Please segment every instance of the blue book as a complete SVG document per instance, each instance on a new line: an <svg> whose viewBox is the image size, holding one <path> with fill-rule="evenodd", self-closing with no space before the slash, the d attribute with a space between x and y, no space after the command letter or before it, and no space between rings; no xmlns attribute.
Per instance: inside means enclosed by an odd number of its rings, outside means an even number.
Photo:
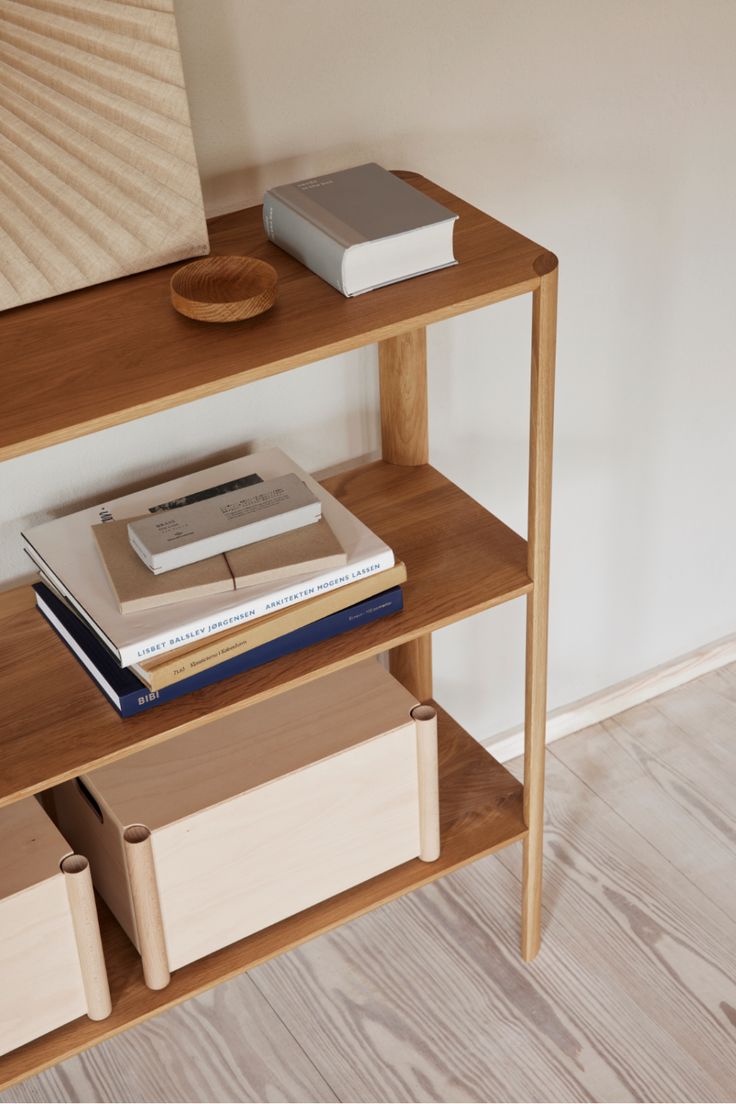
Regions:
<svg viewBox="0 0 736 1104"><path fill-rule="evenodd" d="M401 586L397 586L291 632L158 691L150 691L131 670L120 667L109 651L73 612L44 583L34 584L37 607L122 716L129 717L225 679L399 611L403 608L403 594Z"/></svg>

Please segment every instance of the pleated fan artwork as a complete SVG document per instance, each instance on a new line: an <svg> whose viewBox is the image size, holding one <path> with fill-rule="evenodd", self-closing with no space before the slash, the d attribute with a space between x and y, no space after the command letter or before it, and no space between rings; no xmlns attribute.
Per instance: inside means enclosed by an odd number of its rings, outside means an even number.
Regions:
<svg viewBox="0 0 736 1104"><path fill-rule="evenodd" d="M172 0L0 0L0 310L210 252Z"/></svg>

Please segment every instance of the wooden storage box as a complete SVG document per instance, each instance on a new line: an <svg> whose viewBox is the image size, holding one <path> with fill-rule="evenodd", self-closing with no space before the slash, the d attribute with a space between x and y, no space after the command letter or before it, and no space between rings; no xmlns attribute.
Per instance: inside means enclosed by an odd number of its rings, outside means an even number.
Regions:
<svg viewBox="0 0 736 1104"><path fill-rule="evenodd" d="M214 721L57 788L54 792L59 823L70 840L90 858L94 883L142 955L145 980L153 988L164 987L175 969L417 856L431 860L439 855L436 732L433 709L416 705L416 700L374 660L368 660Z"/></svg>
<svg viewBox="0 0 736 1104"><path fill-rule="evenodd" d="M88 862L80 856L71 854L71 849L34 797L0 809L0 1055L87 1013L94 1019L104 1019L110 1012L110 1000Z"/></svg>

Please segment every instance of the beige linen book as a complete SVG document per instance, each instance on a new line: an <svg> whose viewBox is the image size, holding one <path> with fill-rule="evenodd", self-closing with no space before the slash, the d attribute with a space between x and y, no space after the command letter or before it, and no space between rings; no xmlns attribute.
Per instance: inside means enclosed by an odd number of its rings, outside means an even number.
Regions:
<svg viewBox="0 0 736 1104"><path fill-rule="evenodd" d="M225 555L237 589L274 582L282 579L343 566L347 563L347 554L325 520L321 519L315 523L272 538L229 551Z"/></svg>
<svg viewBox="0 0 736 1104"><path fill-rule="evenodd" d="M223 554L156 576L148 569L130 545L127 530L129 519L119 519L92 526L105 570L122 613L130 613L233 590L235 585L227 560Z"/></svg>
<svg viewBox="0 0 736 1104"><path fill-rule="evenodd" d="M144 663L132 665L131 670L152 690L157 690L207 669L329 615L405 582L407 577L406 566L399 561L393 567L348 584L210 638L200 644L186 646Z"/></svg>
<svg viewBox="0 0 736 1104"><path fill-rule="evenodd" d="M155 576L135 553L128 540L127 519L92 526L103 564L122 613L130 613L235 589L241 589L344 566L347 561L347 554L324 519L311 525Z"/></svg>

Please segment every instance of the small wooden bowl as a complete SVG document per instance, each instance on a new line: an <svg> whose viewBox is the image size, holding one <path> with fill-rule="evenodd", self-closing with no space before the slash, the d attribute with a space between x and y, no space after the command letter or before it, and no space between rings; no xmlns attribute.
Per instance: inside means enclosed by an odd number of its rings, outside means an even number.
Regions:
<svg viewBox="0 0 736 1104"><path fill-rule="evenodd" d="M277 273L271 265L251 257L214 255L200 259L177 270L170 280L171 302L179 313L196 320L221 323L246 319L264 312L273 306L276 298Z"/></svg>

